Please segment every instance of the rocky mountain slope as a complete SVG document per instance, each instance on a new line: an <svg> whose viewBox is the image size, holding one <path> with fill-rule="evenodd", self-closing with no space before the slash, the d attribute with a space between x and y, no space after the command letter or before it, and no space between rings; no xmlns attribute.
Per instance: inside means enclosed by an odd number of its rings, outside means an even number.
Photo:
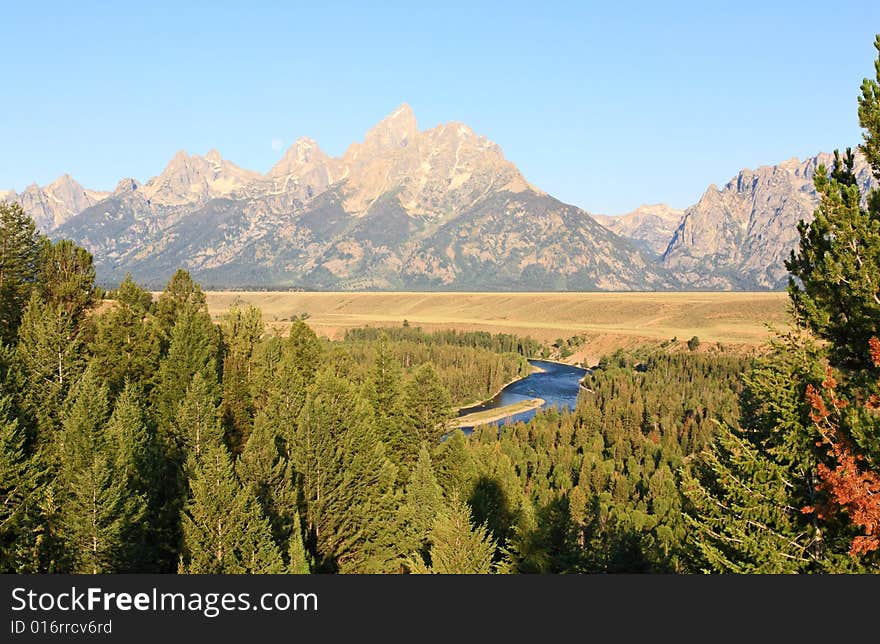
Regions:
<svg viewBox="0 0 880 644"><path fill-rule="evenodd" d="M20 193L9 191L0 192L0 201L19 202L25 211L29 213L40 230L46 232L54 230L79 213L107 197L108 193L86 189L69 175L65 174L46 186L30 185Z"/></svg>
<svg viewBox="0 0 880 644"><path fill-rule="evenodd" d="M654 255L659 256L666 251L673 233L679 224L684 211L672 208L664 204L643 205L631 212L620 216L592 215L598 222L616 234L632 240L637 246Z"/></svg>
<svg viewBox="0 0 880 644"><path fill-rule="evenodd" d="M810 221L818 204L818 197L813 186L813 177L819 165L833 166L833 155L820 154L804 161L792 159L777 165L760 167L756 170L743 170L721 189L712 184L697 203L686 210L661 260L662 265L675 274L687 285L703 289L774 289L783 287L788 281L784 261L798 242L797 223L801 220ZM857 156L855 169L860 186L864 191L874 184L870 169L861 156Z"/></svg>
<svg viewBox="0 0 880 644"><path fill-rule="evenodd" d="M599 225L583 210L561 203L529 184L498 146L459 122L419 131L412 109L403 104L369 131L362 142L352 144L340 158L329 157L312 139L299 139L265 176L241 169L212 151L203 157L178 153L160 175L142 184L133 179L122 180L113 193L53 230L52 236L72 238L93 252L100 278L112 283L128 272L143 283L160 287L177 267L184 267L208 287L290 287L352 289L647 289L676 287L676 281L631 243Z"/></svg>
<svg viewBox="0 0 880 644"><path fill-rule="evenodd" d="M529 183L495 144L458 122L420 131L411 108L401 105L337 158L327 154L309 137L296 141L266 174L243 169L213 150L202 156L178 152L159 175L143 183L124 178L111 194L87 190L67 174L45 187L32 185L20 193L0 192L0 200L18 200L49 236L71 238L94 253L99 280L111 285L129 272L143 284L160 288L178 267L186 268L209 288L237 288L553 290L777 289L788 281L783 262L797 242L797 221L811 219L818 202L812 182L817 166L833 161L829 154L741 171L723 187L710 186L698 203L682 212L661 204L643 206L622 217L595 216L557 200ZM870 170L859 156L856 168L863 189L873 185Z"/></svg>

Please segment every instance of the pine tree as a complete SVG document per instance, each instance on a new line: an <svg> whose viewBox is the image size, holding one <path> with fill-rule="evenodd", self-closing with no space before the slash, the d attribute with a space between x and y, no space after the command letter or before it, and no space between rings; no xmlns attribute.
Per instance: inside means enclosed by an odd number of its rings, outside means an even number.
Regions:
<svg viewBox="0 0 880 644"><path fill-rule="evenodd" d="M200 313L207 313L206 298L199 285L193 281L188 272L182 269L178 269L169 281L165 289L160 295L156 307L156 314L163 340L165 344L163 348L167 348L167 343L170 339L171 333L179 317L184 314L193 315Z"/></svg>
<svg viewBox="0 0 880 644"><path fill-rule="evenodd" d="M320 566L325 569L337 569L342 572L378 572L388 568L396 555L391 547L396 527L396 511L399 501L393 487L397 470L385 457L383 445L376 435L368 404L361 398L350 384L327 370L319 374L309 394L299 420L293 448L293 463L301 478L308 533L314 538Z"/></svg>
<svg viewBox="0 0 880 644"><path fill-rule="evenodd" d="M253 352L263 333L264 329L260 310L253 306L242 308L233 305L225 315L221 329L224 354L222 376L222 413L228 441L235 453L239 453L246 440L253 421L254 410L249 385L251 378Z"/></svg>
<svg viewBox="0 0 880 644"><path fill-rule="evenodd" d="M182 513L183 549L179 571L190 574L263 574L284 572L284 565L280 553L272 538L270 525L259 509L259 504L249 491L241 487L234 474L229 452L222 443L208 443L197 453L192 454L188 468L191 473L189 481L190 497Z"/></svg>
<svg viewBox="0 0 880 644"><path fill-rule="evenodd" d="M242 562L239 569L232 572L252 574L279 574L287 572L287 567L272 535L271 525L262 513L259 502L247 489L243 489L239 495L244 498L242 502L245 521L241 543L237 546Z"/></svg>
<svg viewBox="0 0 880 644"><path fill-rule="evenodd" d="M28 452L25 433L14 415L11 396L3 395L0 399L0 573L35 572L34 555L35 549L34 534L41 522L37 511L42 471L38 459Z"/></svg>
<svg viewBox="0 0 880 644"><path fill-rule="evenodd" d="M878 52L878 56L874 63L875 73L874 79L864 78L861 88L861 95L858 100L858 112L860 125L864 129L863 136L864 142L861 148L872 168L874 178L880 182L880 33L875 38L874 45ZM880 218L880 189L876 188L868 195L868 210L874 218Z"/></svg>
<svg viewBox="0 0 880 644"><path fill-rule="evenodd" d="M295 535L300 529L297 507L296 490L294 486L292 468L283 449L283 441L266 424L258 423L248 439L236 465L236 471L243 486L247 488L259 503L263 514L269 520L275 542L282 551L297 538L301 541L301 534Z"/></svg>
<svg viewBox="0 0 880 644"><path fill-rule="evenodd" d="M867 341L880 329L880 211L877 191L868 199L872 206L867 210L861 207L861 194L852 171L852 156L848 155L843 161L835 151L835 165L830 178L824 165L818 168L813 182L820 196L820 205L812 222L799 224L800 244L785 265L792 274L789 289L797 323L830 343L829 357L832 365L860 371L871 367ZM880 180L880 80L880 40L877 40L878 56L875 67L878 71L876 80L865 79L859 101L859 118L865 140L862 149L876 176Z"/></svg>
<svg viewBox="0 0 880 644"><path fill-rule="evenodd" d="M688 515L693 529L691 540L698 556L694 566L707 572L732 573L785 573L810 571L813 561L811 538L802 532L803 522L799 520L799 508L790 507L788 489L792 484L789 471L769 458L758 448L725 426L719 433L712 450L702 454L697 476L686 471L681 487L692 505Z"/></svg>
<svg viewBox="0 0 880 644"><path fill-rule="evenodd" d="M313 567L313 559L306 550L303 539L301 523L299 513L295 512L293 516L292 527L288 548L288 568L287 570L289 574L310 574Z"/></svg>
<svg viewBox="0 0 880 644"><path fill-rule="evenodd" d="M50 245L44 244L41 255L37 289L43 301L60 308L74 324L78 324L89 307L94 303L95 295L94 287L95 273L92 255L83 248L76 246L71 240L62 240Z"/></svg>
<svg viewBox="0 0 880 644"><path fill-rule="evenodd" d="M699 553L696 565L703 569L730 572L738 567L745 571L797 570L803 572L837 572L850 570L853 563L846 558L849 531L839 518L824 523L803 509L824 505L824 500L817 469L823 452L816 444L822 439L811 420L811 410L807 395L809 387L819 387L825 376L821 347L808 335L796 330L770 342L770 354L759 359L744 377L746 385L742 398L744 411L740 429L723 427L710 451L692 474L687 474L682 488L689 501L688 520L704 543L696 542Z"/></svg>
<svg viewBox="0 0 880 644"><path fill-rule="evenodd" d="M157 387L153 390L157 418L160 428L166 430L175 415L177 406L197 374L216 400L219 393L217 363L218 341L216 329L206 312L183 311L178 317L171 332L171 337L168 352L159 365Z"/></svg>
<svg viewBox="0 0 880 644"><path fill-rule="evenodd" d="M128 564L126 538L144 515L145 501L132 490L118 465L116 445L106 431L107 411L107 390L99 382L92 368L86 370L74 389L58 442L60 522L63 530L61 537L64 543L71 573L101 573L125 570Z"/></svg>
<svg viewBox="0 0 880 644"><path fill-rule="evenodd" d="M447 424L452 416L450 395L436 371L430 364L426 363L415 370L404 386L404 404L409 424L417 440L412 448L412 460L415 460L420 444L432 446L437 444L442 436L448 432Z"/></svg>
<svg viewBox="0 0 880 644"><path fill-rule="evenodd" d="M251 385L251 396L255 409L255 425L262 425L271 429L287 458L291 457L291 442L297 426L298 418L305 403L308 389L314 381L316 368L322 361L322 349L319 339L309 327L299 320L292 325L288 338L272 338L255 348Z"/></svg>
<svg viewBox="0 0 880 644"><path fill-rule="evenodd" d="M435 466L434 470L437 478L447 498L458 495L462 498L468 498L473 490L473 486L477 476L477 470L467 446L467 440L461 430L456 430L436 450Z"/></svg>
<svg viewBox="0 0 880 644"><path fill-rule="evenodd" d="M118 395L127 381L138 385L148 393L152 388L158 367L160 352L160 336L158 327L150 313L152 296L132 281L129 274L114 293L115 299L114 306L96 318L95 338L90 343L88 349L97 366L99 374L109 387L112 396Z"/></svg>
<svg viewBox="0 0 880 644"><path fill-rule="evenodd" d="M406 416L403 400L403 379L401 365L391 350L387 336L382 335L376 345L376 357L365 381L364 394L372 408L377 430L388 448L388 456L400 469L402 475L406 474L406 469L414 463L418 450L419 439Z"/></svg>
<svg viewBox="0 0 880 644"><path fill-rule="evenodd" d="M198 455L208 445L223 443L223 434L215 398L215 391L209 382L200 373L196 373L186 388L183 398L176 408L168 450L171 455L178 454L175 458L182 464L190 454Z"/></svg>
<svg viewBox="0 0 880 644"><path fill-rule="evenodd" d="M427 448L423 446L420 451L417 463L409 479L405 492L404 502L401 508L403 528L401 537L403 542L400 547L405 554L416 550L426 556L429 545L430 534L437 517L444 508L443 492L434 473L430 455Z"/></svg>
<svg viewBox="0 0 880 644"><path fill-rule="evenodd" d="M849 486L843 503L833 503L837 492L827 476L847 470L848 484L859 477L849 477L850 447L856 447L863 475L880 460L875 420L858 413L834 423L832 432L821 420L822 391L828 391L832 400L865 399L874 368L869 346L880 325L880 212L872 206L864 210L854 171L854 156L849 150L842 156L836 152L832 173L821 166L813 179L821 200L813 222L799 224L800 244L786 265L792 274L789 287L797 331L773 342L770 358L759 361L745 379L743 431L725 430L684 489L693 507L689 513L703 567L715 570L858 571L866 562L849 550L856 531L846 518L853 489ZM876 82L865 80L858 110L865 139L863 150L876 173L880 163L876 149L880 126L876 118L879 108ZM832 384L838 376L844 385L838 392ZM824 346L813 342L810 333L824 341Z"/></svg>
<svg viewBox="0 0 880 644"><path fill-rule="evenodd" d="M163 464L154 434L148 426L140 401L140 390L133 384L127 383L116 401L113 412L107 425L106 432L116 452L116 463L117 483L126 487L133 496L143 499L145 520L127 525L127 532L124 536L126 572L158 572L159 545L166 536L161 529L159 500L156 493L165 483L162 473Z"/></svg>
<svg viewBox="0 0 880 644"><path fill-rule="evenodd" d="M18 203L0 203L0 344L13 344L16 340L22 314L28 301L37 276L40 244L40 239L32 219L26 215Z"/></svg>
<svg viewBox="0 0 880 644"><path fill-rule="evenodd" d="M847 527L860 529L860 533L852 536L849 554L853 559L875 571L880 570L880 432L876 412L880 407L880 377L865 391L858 391L853 399L842 398L838 384L830 367L820 389L808 384L807 396L811 409L810 417L821 438L818 445L826 450L827 462L820 462L817 466L821 490L828 495L828 502L821 506L803 508L804 513L815 514L827 524L828 518L839 512L846 516ZM872 337L870 353L875 367L880 367L880 340Z"/></svg>
<svg viewBox="0 0 880 644"><path fill-rule="evenodd" d="M22 368L26 381L23 406L38 422L40 442L49 440L60 425L60 416L63 403L71 386L79 377L84 367L80 330L71 317L61 306L44 303L34 292L25 311L19 329L19 341L16 348L17 358Z"/></svg>
<svg viewBox="0 0 880 644"><path fill-rule="evenodd" d="M453 500L449 506L437 517L430 535L430 563L425 563L415 557L412 562L412 572L419 574L489 574L497 571L497 567L493 562L496 552L496 545L490 536L485 526L472 526L469 506L461 500Z"/></svg>

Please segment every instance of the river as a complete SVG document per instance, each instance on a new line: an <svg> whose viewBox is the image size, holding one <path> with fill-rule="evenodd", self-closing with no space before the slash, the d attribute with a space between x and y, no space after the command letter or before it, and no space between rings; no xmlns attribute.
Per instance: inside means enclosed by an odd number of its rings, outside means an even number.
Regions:
<svg viewBox="0 0 880 644"><path fill-rule="evenodd" d="M459 410L458 416L463 416L468 414L506 406L519 402L539 398L545 401L541 409L557 406L560 409L574 409L580 388L579 381L588 371L584 369L559 363L531 359L529 363L543 370L512 383L507 386L493 398L478 405ZM507 418L486 423L498 426L510 423L529 421L539 410L533 409L519 413ZM473 427L461 427L467 435L472 432Z"/></svg>

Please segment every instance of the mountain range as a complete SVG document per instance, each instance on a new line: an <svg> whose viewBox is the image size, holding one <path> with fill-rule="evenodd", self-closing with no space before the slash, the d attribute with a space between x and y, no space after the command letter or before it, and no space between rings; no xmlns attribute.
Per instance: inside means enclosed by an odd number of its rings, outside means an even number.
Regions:
<svg viewBox="0 0 880 644"><path fill-rule="evenodd" d="M19 201L49 237L71 239L93 252L100 281L115 284L128 272L141 284L159 289L179 266L187 269L208 288L250 288L484 290L601 290L776 289L786 282L783 260L797 241L797 221L810 218L818 202L811 179L819 164L831 165L829 154L741 172L722 188L710 186L698 203L682 212L661 204L646 205L620 218L593 214L555 199L527 181L496 144L458 122L420 131L411 108L402 104L338 157L328 156L312 138L298 139L266 174L243 169L212 149L204 156L178 152L159 175L143 183L125 177L111 193L87 190L67 174L45 187L32 185L20 193L0 191L0 200ZM859 158L856 169L863 188L874 184L868 166Z"/></svg>

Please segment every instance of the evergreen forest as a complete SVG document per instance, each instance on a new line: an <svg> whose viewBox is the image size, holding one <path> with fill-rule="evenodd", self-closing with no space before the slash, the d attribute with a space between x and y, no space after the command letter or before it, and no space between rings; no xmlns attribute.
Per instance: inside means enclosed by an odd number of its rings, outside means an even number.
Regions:
<svg viewBox="0 0 880 644"><path fill-rule="evenodd" d="M300 318L278 333L263 322L260 310L242 303L212 320L202 288L182 269L155 296L128 278L106 293L97 287L92 255L69 241L45 239L18 204L0 203L0 573L393 573L432 574L595 573L880 573L880 190L862 193L853 174L854 152L848 148L814 176L821 202L813 220L799 224L800 242L787 261L791 323L756 356L700 350L697 337L686 350L654 346L608 354L585 379L575 410L544 410L528 423L480 426L470 435L449 429L456 409L491 397L507 383L530 373L528 359L548 355L549 348L530 338L461 331L426 332L415 327L351 329L339 342L321 338ZM864 136L860 149L880 181L880 35L875 77L861 85L857 113Z"/></svg>

